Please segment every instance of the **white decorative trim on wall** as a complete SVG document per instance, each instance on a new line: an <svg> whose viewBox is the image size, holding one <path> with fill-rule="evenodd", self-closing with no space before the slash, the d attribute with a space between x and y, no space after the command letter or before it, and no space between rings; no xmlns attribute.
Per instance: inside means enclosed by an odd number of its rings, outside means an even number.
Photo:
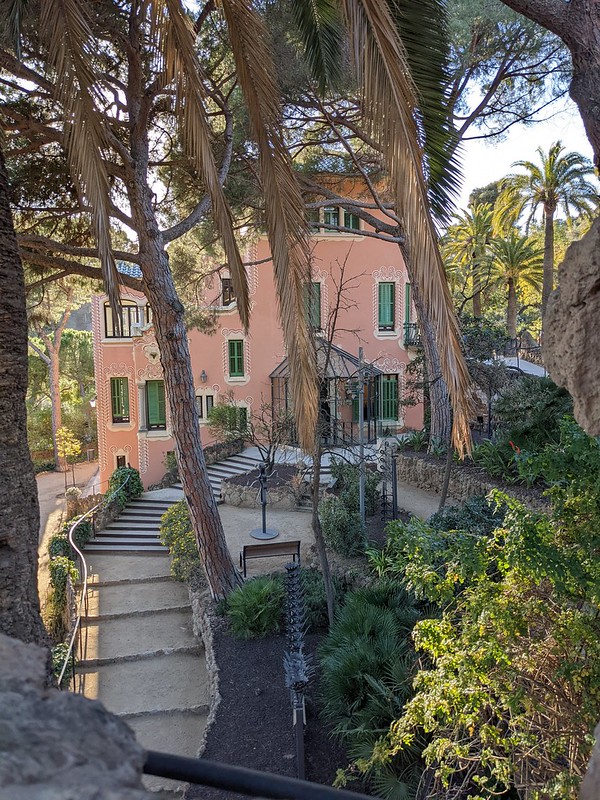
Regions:
<svg viewBox="0 0 600 800"><path fill-rule="evenodd" d="M144 474L148 471L149 457L148 443L146 437L138 435L138 450L139 470L140 474Z"/></svg>

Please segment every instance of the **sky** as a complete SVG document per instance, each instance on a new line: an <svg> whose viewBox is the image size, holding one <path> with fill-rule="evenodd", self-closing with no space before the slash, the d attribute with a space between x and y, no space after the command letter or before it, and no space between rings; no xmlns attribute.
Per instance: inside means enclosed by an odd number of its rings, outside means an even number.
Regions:
<svg viewBox="0 0 600 800"><path fill-rule="evenodd" d="M551 118L526 128L521 125L515 125L509 130L507 138L501 142L490 140L472 140L465 143L462 160L464 179L458 205L461 210L467 207L469 195L474 188L481 187L512 172L523 171L510 166L514 161L521 160L539 161L535 149L540 146L545 152L557 140L562 141L568 151L578 151L592 160L593 152L585 134L584 128L576 106L568 98L556 105L556 111Z"/></svg>

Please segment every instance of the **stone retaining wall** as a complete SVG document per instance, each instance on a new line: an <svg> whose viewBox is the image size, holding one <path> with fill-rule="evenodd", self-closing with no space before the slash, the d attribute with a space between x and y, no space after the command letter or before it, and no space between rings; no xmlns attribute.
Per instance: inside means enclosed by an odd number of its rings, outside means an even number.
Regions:
<svg viewBox="0 0 600 800"><path fill-rule="evenodd" d="M397 472L398 480L428 492L440 494L442 489L445 467L445 459L441 459L439 463L432 462L416 455L397 454ZM448 496L461 504L471 497L485 495L495 489L500 489L511 496L510 488L474 475L457 464L453 464L451 472L448 490ZM520 496L516 498L534 510L545 510L547 506L542 499Z"/></svg>
<svg viewBox="0 0 600 800"><path fill-rule="evenodd" d="M224 503L237 507L252 508L260 508L260 490L257 481L255 486L245 486L223 479L221 486L221 496ZM277 487L267 488L268 508L275 510L290 511L296 509L297 505L296 492L288 485Z"/></svg>

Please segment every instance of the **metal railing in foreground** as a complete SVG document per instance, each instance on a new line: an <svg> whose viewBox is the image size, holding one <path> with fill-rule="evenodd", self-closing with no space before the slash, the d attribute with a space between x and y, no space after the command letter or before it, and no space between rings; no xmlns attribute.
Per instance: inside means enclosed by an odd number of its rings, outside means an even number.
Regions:
<svg viewBox="0 0 600 800"><path fill-rule="evenodd" d="M88 586L88 573L87 564L83 554L74 541L74 532L80 523L89 517L93 517L100 507L109 503L125 486L131 477L129 475L125 480L114 492L102 498L100 502L76 519L69 529L68 538L69 543L79 558L80 565L81 593L76 617L64 662L58 677L58 686L62 688L62 683L70 661L72 665L72 674L71 679L75 687L75 652L74 647L81 630L81 622L83 615L87 616L88 606L87 590Z"/></svg>
<svg viewBox="0 0 600 800"><path fill-rule="evenodd" d="M296 779L201 759L193 759L155 751L147 751L143 772L147 774L240 793L254 797L271 798L282 800L371 800L369 796Z"/></svg>

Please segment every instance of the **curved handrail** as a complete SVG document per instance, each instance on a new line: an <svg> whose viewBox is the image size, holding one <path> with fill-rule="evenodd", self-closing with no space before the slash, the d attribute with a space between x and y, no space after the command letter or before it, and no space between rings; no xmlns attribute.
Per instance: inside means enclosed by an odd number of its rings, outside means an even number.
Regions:
<svg viewBox="0 0 600 800"><path fill-rule="evenodd" d="M70 658L71 658L76 637L81 624L83 606L87 596L87 589L88 571L86 562L83 553L77 546L74 541L74 532L78 525L89 516L94 514L102 505L107 504L123 489L131 477L131 473L120 486L108 496L103 497L101 501L78 518L76 520L69 529L68 538L70 545L79 557L81 563L83 575L82 587L77 616L73 630L70 638L69 645L61 671L58 678L58 685L60 689Z"/></svg>

